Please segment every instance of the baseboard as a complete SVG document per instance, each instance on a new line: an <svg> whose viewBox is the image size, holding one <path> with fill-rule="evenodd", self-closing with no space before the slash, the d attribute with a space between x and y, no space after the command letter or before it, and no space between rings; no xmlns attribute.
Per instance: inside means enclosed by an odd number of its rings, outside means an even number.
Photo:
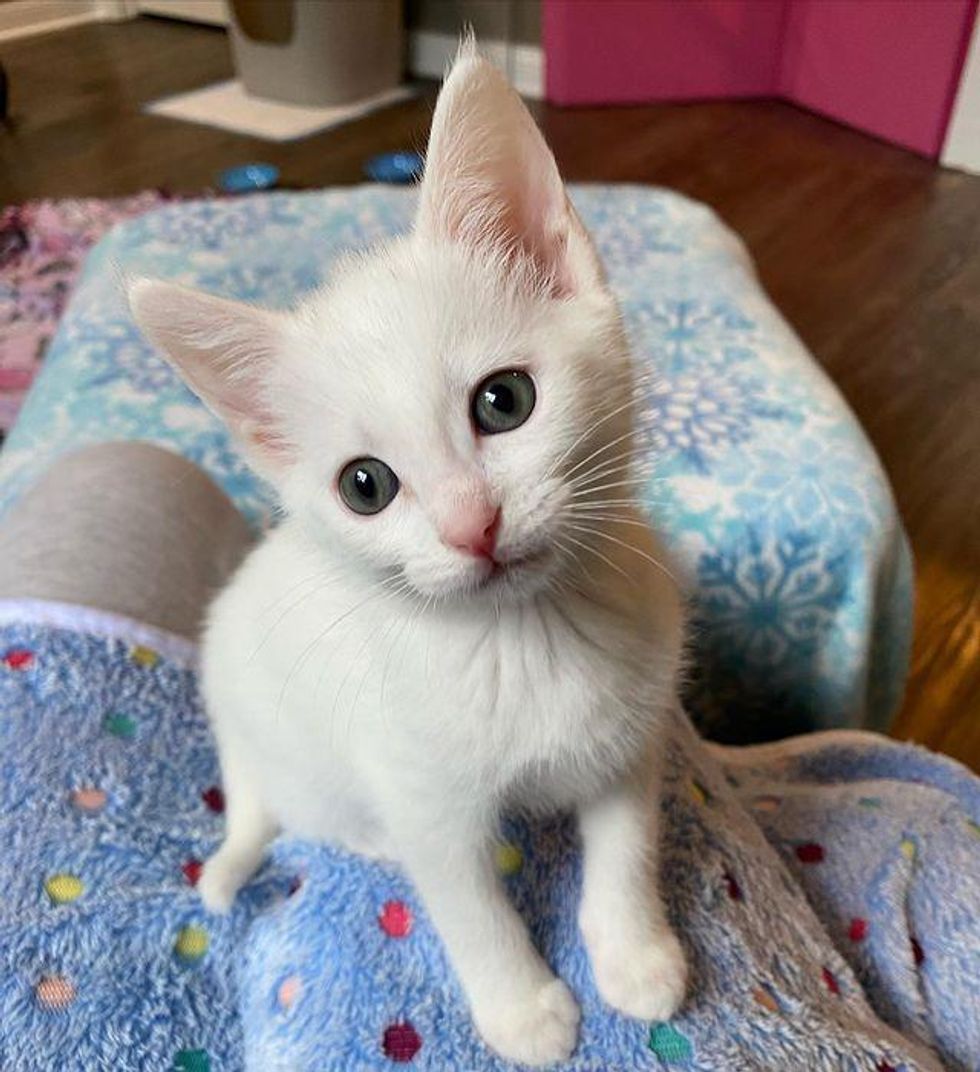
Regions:
<svg viewBox="0 0 980 1072"><path fill-rule="evenodd" d="M86 0L12 0L0 4L0 42L66 28L98 20L98 16L94 4Z"/></svg>
<svg viewBox="0 0 980 1072"><path fill-rule="evenodd" d="M543 99L545 90L544 79L544 55L540 46L482 38L478 40L479 49L504 71L519 93L533 99ZM423 77L442 78L458 47L459 38L453 34L428 31L412 31L409 36L409 68L412 74Z"/></svg>

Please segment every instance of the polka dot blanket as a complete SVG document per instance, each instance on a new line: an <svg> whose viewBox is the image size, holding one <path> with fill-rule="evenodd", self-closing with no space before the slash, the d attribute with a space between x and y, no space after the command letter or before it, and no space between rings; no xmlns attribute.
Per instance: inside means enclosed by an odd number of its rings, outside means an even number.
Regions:
<svg viewBox="0 0 980 1072"><path fill-rule="evenodd" d="M6 1072L124 1070L171 1072L368 1072L403 1065L432 1072L511 1069L481 1044L424 909L399 869L327 847L281 839L228 918L208 916L194 892L201 862L221 838L223 803L214 748L199 702L192 646L120 619L49 604L0 605L0 839L0 1067ZM689 999L673 1022L643 1023L615 1015L598 1000L575 920L580 861L569 820L530 824L514 819L501 831L497 867L546 956L575 992L584 1010L580 1041L565 1069L586 1072L649 1070L816 1072L918 1072L980 1068L980 783L952 761L871 735L843 731L746 749L706 745L679 714L665 739L664 884L670 910L693 967Z"/></svg>

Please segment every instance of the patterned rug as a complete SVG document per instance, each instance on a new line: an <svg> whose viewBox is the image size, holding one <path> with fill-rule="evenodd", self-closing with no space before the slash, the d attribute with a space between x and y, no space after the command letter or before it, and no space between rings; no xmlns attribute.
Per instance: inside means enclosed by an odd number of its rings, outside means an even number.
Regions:
<svg viewBox="0 0 980 1072"><path fill-rule="evenodd" d="M0 442L5 438L18 413L25 393L32 383L90 248L117 222L141 214L174 198L161 191L147 191L127 197L107 200L93 199L43 200L0 208Z"/></svg>

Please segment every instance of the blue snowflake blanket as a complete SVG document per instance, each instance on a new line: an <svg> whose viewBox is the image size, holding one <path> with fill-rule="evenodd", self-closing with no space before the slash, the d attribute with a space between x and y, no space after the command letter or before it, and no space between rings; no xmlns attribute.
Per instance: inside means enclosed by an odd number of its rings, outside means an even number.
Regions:
<svg viewBox="0 0 980 1072"><path fill-rule="evenodd" d="M886 479L870 444L838 393L766 297L740 240L706 207L666 190L634 186L578 186L570 193L594 236L622 310L642 377L639 415L649 460L643 494L691 585L694 610L695 675L686 701L700 728L717 739L738 743L839 726L887 727L904 685L911 626L912 592L910 554ZM270 492L249 472L223 429L140 334L126 305L119 273L165 278L240 300L281 308L325 280L346 250L384 240L410 226L415 205L412 191L364 187L171 204L116 228L93 251L37 381L0 458L0 508L30 485L58 454L95 442L140 438L179 452L207 471L258 529L269 522L273 509ZM3 277L0 273L0 318L5 310Z"/></svg>
<svg viewBox="0 0 980 1072"><path fill-rule="evenodd" d="M321 846L282 839L227 918L208 917L193 891L201 862L222 835L222 799L214 748L199 703L192 645L122 619L53 604L0 604L0 830L0 1067L6 1072L150 1072L371 1072L401 1064L431 1072L507 1069L476 1037L442 949L413 891L398 869ZM671 913L693 967L689 1000L672 1023L640 1023L616 1015L599 1003L574 919L580 866L571 823L512 823L502 832L497 864L545 955L580 998L584 1014L579 1047L564 1068L578 1072L653 1070L812 1072L918 1072L980 1068L980 783L952 761L871 735L842 732L745 749L705 745L679 714L665 743L664 884Z"/></svg>

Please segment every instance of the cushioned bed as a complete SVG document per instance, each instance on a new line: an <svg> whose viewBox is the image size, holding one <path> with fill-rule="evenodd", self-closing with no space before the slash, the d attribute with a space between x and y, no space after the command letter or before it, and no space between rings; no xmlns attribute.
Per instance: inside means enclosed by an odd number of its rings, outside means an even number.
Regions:
<svg viewBox="0 0 980 1072"><path fill-rule="evenodd" d="M759 739L817 727L886 725L905 679L911 617L911 571L907 543L880 465L850 411L761 290L741 244L708 209L667 191L635 187L573 187L573 199L596 238L624 312L644 375L641 408L649 459L645 495L685 568L694 594L693 667L688 702L700 725L722 740ZM144 439L188 456L214 477L257 529L271 523L274 508L267 490L249 474L219 425L190 395L138 333L124 302L120 273L167 277L236 298L282 307L329 276L332 261L344 250L385 238L409 226L414 200L412 191L365 188L169 205L116 228L95 250L47 357L47 363L0 458L0 507L10 503L60 452L109 439Z"/></svg>

